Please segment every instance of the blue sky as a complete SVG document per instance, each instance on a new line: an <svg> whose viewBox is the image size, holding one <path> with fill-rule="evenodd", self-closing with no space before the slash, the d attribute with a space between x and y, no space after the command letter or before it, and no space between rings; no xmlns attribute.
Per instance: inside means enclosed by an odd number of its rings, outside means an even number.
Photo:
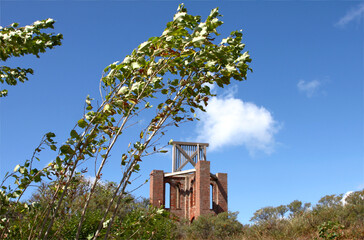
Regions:
<svg viewBox="0 0 364 240"><path fill-rule="evenodd" d="M212 8L218 7L225 23L219 28L223 38L234 30L243 29L244 41L253 61L251 66L255 72L249 74L246 82L234 83L227 89L215 89L218 95L209 106L207 114L200 115L201 121L170 129L161 143L169 140L208 141L210 145L207 155L211 162L212 172L228 172L229 192L229 210L240 212L239 220L246 224L257 209L267 206L276 206L298 200L315 203L324 195L358 190L364 188L363 148L364 150L363 105L364 1L305 1L301 2L279 1L189 1L184 3L191 14L206 17ZM41 55L40 59L30 56L11 60L6 64L14 66L31 67L36 71L27 83L8 88L9 96L0 100L0 179L17 164L29 158L45 132L56 132L58 143L64 142L74 125L82 116L85 96L98 97L98 85L103 68L118 60L122 61L132 50L152 36L159 36L163 31L166 23L172 19L179 2L151 1L0 1L0 26L6 26L14 22L26 25L41 19L52 18L56 20L54 32L64 34L63 45ZM150 170L157 169L171 171L170 153L144 159L140 176L134 183L135 187L149 177ZM119 163L121 150L133 136L133 130L120 140L103 175L105 180L116 181L120 179ZM149 185L145 184L133 193L138 196L149 197ZM53 153L44 153L40 165L46 164L55 157ZM89 166L89 175L93 172L92 161Z"/></svg>

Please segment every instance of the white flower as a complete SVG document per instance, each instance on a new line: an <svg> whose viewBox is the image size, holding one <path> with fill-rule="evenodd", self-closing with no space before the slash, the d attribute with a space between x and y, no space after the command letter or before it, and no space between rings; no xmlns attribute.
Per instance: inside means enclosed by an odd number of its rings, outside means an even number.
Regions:
<svg viewBox="0 0 364 240"><path fill-rule="evenodd" d="M37 44L41 44L43 42L41 40L37 40L36 43Z"/></svg>
<svg viewBox="0 0 364 240"><path fill-rule="evenodd" d="M48 18L45 23L48 23L55 22L52 18Z"/></svg>
<svg viewBox="0 0 364 240"><path fill-rule="evenodd" d="M227 64L226 69L228 72L232 72L236 70L234 66L230 65L228 65Z"/></svg>
<svg viewBox="0 0 364 240"><path fill-rule="evenodd" d="M139 89L139 88L141 84L140 82L136 82L132 85L131 90L131 91L135 91L133 90Z"/></svg>
<svg viewBox="0 0 364 240"><path fill-rule="evenodd" d="M120 88L117 94L119 95L123 95L127 93L128 91L128 87L124 86Z"/></svg>
<svg viewBox="0 0 364 240"><path fill-rule="evenodd" d="M251 56L246 52L244 52L243 55L239 56L235 61L235 62L239 62L244 61Z"/></svg>
<svg viewBox="0 0 364 240"><path fill-rule="evenodd" d="M148 46L150 42L149 41L145 41L147 42L142 42L144 43L140 44L139 49L140 50L147 46L147 44Z"/></svg>
<svg viewBox="0 0 364 240"><path fill-rule="evenodd" d="M35 26L37 26L43 23L41 21L37 21L32 24Z"/></svg>
<svg viewBox="0 0 364 240"><path fill-rule="evenodd" d="M173 21L177 20L177 19L186 15L186 12L180 12L176 14L175 15L173 19Z"/></svg>
<svg viewBox="0 0 364 240"><path fill-rule="evenodd" d="M198 27L203 28L207 25L206 24L205 22L201 22L198 26Z"/></svg>
<svg viewBox="0 0 364 240"><path fill-rule="evenodd" d="M163 214L164 210L165 209L158 209L157 212L157 214Z"/></svg>
<svg viewBox="0 0 364 240"><path fill-rule="evenodd" d="M209 61L206 63L206 67L211 67L215 66L216 62L217 61Z"/></svg>
<svg viewBox="0 0 364 240"><path fill-rule="evenodd" d="M184 5L184 3L182 3L178 6L177 11L178 11L182 9Z"/></svg>
<svg viewBox="0 0 364 240"><path fill-rule="evenodd" d="M227 43L228 39L229 38L226 38L222 40L220 44L224 44Z"/></svg>
<svg viewBox="0 0 364 240"><path fill-rule="evenodd" d="M116 65L120 62L119 61L115 61L115 62L110 65Z"/></svg>
<svg viewBox="0 0 364 240"><path fill-rule="evenodd" d="M133 69L135 69L140 68L140 67L139 63L135 62L134 63L133 61L131 65Z"/></svg>
<svg viewBox="0 0 364 240"><path fill-rule="evenodd" d="M200 33L200 35L206 35L207 33L207 27L202 28L202 31Z"/></svg>
<svg viewBox="0 0 364 240"><path fill-rule="evenodd" d="M149 68L147 72L147 75L151 75L153 73L153 69L151 68Z"/></svg>
<svg viewBox="0 0 364 240"><path fill-rule="evenodd" d="M112 108L110 104L106 104L103 108L103 111L105 112L109 112L113 109Z"/></svg>
<svg viewBox="0 0 364 240"><path fill-rule="evenodd" d="M85 117L87 120L91 120L92 116L94 113L95 112L92 111L88 112L85 116Z"/></svg>
<svg viewBox="0 0 364 240"><path fill-rule="evenodd" d="M7 34L3 35L3 37L4 40L9 40L10 38L11 37Z"/></svg>
<svg viewBox="0 0 364 240"><path fill-rule="evenodd" d="M214 15L217 11L218 12L217 8L213 9L212 9L210 13L210 16Z"/></svg>
<svg viewBox="0 0 364 240"><path fill-rule="evenodd" d="M114 73L115 69L112 69L107 76L110 76Z"/></svg>
<svg viewBox="0 0 364 240"><path fill-rule="evenodd" d="M52 44L52 42L51 41L47 41L45 45L47 46L51 46Z"/></svg>
<svg viewBox="0 0 364 240"><path fill-rule="evenodd" d="M163 64L164 60L163 58L160 58L157 63L157 65Z"/></svg>
<svg viewBox="0 0 364 240"><path fill-rule="evenodd" d="M108 221L103 222L103 228L109 227L108 226L108 225L111 219L106 220Z"/></svg>
<svg viewBox="0 0 364 240"><path fill-rule="evenodd" d="M192 42L200 42L206 39L204 38L206 37L200 36L196 37L195 36L192 40Z"/></svg>
<svg viewBox="0 0 364 240"><path fill-rule="evenodd" d="M31 26L28 25L24 27L25 32L26 31L30 31L34 29L34 28L35 27Z"/></svg>
<svg viewBox="0 0 364 240"><path fill-rule="evenodd" d="M130 56L126 56L124 60L123 59L123 63L127 63L126 64L130 63L131 59L131 57Z"/></svg>
<svg viewBox="0 0 364 240"><path fill-rule="evenodd" d="M219 21L217 20L219 19L215 18L210 22L213 23L217 23Z"/></svg>

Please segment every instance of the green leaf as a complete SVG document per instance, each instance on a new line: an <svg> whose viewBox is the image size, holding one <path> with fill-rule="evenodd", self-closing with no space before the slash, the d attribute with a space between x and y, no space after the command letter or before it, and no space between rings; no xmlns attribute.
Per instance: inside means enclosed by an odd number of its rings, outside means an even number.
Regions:
<svg viewBox="0 0 364 240"><path fill-rule="evenodd" d="M87 126L87 122L83 119L80 119L78 122L78 126L82 128L85 128Z"/></svg>
<svg viewBox="0 0 364 240"><path fill-rule="evenodd" d="M70 154L74 153L73 152L72 148L68 145L62 145L60 148L61 153L65 154L69 153Z"/></svg>
<svg viewBox="0 0 364 240"><path fill-rule="evenodd" d="M46 135L47 138L51 138L56 136L54 133L50 132L49 131Z"/></svg>
<svg viewBox="0 0 364 240"><path fill-rule="evenodd" d="M79 137L78 133L74 130L73 129L70 133L70 135L72 138L79 139Z"/></svg>
<svg viewBox="0 0 364 240"><path fill-rule="evenodd" d="M140 166L141 165L137 164L133 167L135 169L133 170L139 171L140 170Z"/></svg>

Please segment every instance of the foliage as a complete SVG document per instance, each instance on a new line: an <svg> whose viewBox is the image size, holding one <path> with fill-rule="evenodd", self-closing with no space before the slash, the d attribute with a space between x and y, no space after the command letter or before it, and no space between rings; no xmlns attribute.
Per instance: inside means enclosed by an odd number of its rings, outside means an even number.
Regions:
<svg viewBox="0 0 364 240"><path fill-rule="evenodd" d="M61 41L63 37L62 34L46 33L42 32L42 30L51 28L53 30L55 21L49 18L49 19L34 22L33 24L22 27L19 27L19 23L14 23L7 27L2 28L0 25L0 57L1 61L5 61L12 57L18 57L30 54L34 55L39 58L39 53L44 53L47 49L51 49L56 46L61 45ZM33 74L34 71L30 68L21 68L19 67L13 68L6 66L0 66L0 83L4 84L5 83L9 85L16 85L18 81L21 82L28 80L27 74ZM6 96L9 92L5 89L0 90L0 97Z"/></svg>
<svg viewBox="0 0 364 240"><path fill-rule="evenodd" d="M343 199L343 194L335 195L328 195L321 198L316 205L311 208L309 203L304 204L300 201L296 200L287 205L282 205L278 207L267 207L257 210L251 220L255 223L250 226L244 226L244 232L243 236L249 239L341 239L360 239L364 238L362 229L364 229L364 189L350 194L345 200L345 205Z"/></svg>
<svg viewBox="0 0 364 240"><path fill-rule="evenodd" d="M194 221L191 225L188 230L188 239L227 239L231 237L237 236L242 233L242 225L237 219L238 212L225 212L217 215L209 215L201 216Z"/></svg>
<svg viewBox="0 0 364 240"><path fill-rule="evenodd" d="M170 213L164 209L160 209L150 206L147 208L138 208L134 210L128 214L124 218L119 221L116 221L115 227L112 231L111 235L118 239L176 239L176 228L177 222L171 218Z"/></svg>
<svg viewBox="0 0 364 240"><path fill-rule="evenodd" d="M129 144L127 151L121 155L121 179L112 191L107 203L99 210L103 212L93 239L104 234L106 239L112 230L113 222L118 220L118 214L127 194L126 188L130 182L131 175L140 170L140 164L145 156L163 150L157 149L155 143L164 133L164 128L188 121L193 121L197 110L204 110L213 95L210 91L209 84L216 84L220 87L230 84L231 78L240 81L246 79L247 72L251 70L248 65L251 60L248 52L242 52L245 46L242 42L242 32L236 31L219 43L214 43L213 35L218 35L216 28L224 23L218 19L218 9L213 9L205 21L201 22L201 17L189 15L185 7L180 5L173 19L159 37L153 37L143 43L120 63L116 62L105 68L100 87L101 98L99 106L87 95L85 113L70 132L70 138L58 148L53 133L48 133L35 151L31 160L17 166L12 174L8 174L5 180L15 177L15 182L6 186L5 181L1 184L1 200L4 207L1 216L2 236L8 235L18 215L24 211L14 207L20 205L20 199L26 189L34 182L44 182L44 176L51 180L52 193L47 197L41 214L37 215L38 219L28 226L29 239L62 237L61 232L55 230L55 226L66 226L59 223L68 221L67 217L79 216L79 223L74 238L79 239L83 233L83 225L92 208L92 200L97 192L97 187L113 146L128 126L129 122L142 111L152 110L157 113L137 136L139 140ZM83 201L76 197L72 202L72 192L78 180L80 165L91 159L100 162L93 183L83 196ZM40 170L32 168L32 159L39 159L38 154L45 145L58 153L54 160L46 167ZM82 204L82 211L74 209L74 204ZM150 102L156 98L157 104L153 107ZM10 51L15 57L19 53ZM50 24L47 19L43 24Z"/></svg>
<svg viewBox="0 0 364 240"><path fill-rule="evenodd" d="M11 218L12 222L8 230L7 237L15 239L24 239L29 230L29 224L33 227L35 226L35 222L40 220L42 215L47 208L48 203L54 194L57 187L55 182L47 183L43 182L33 194L30 199L22 203L18 203L19 206L24 205L32 206L26 211L17 211L17 214ZM82 176L77 176L72 183L68 192L65 200L63 203L59 218L54 227L53 232L58 231L59 236L66 239L72 238L76 230L74 229L79 217L85 197L90 188L91 182ZM94 229L96 224L100 219L103 207L107 204L110 197L110 191L115 187L115 183L99 183L97 187L98 189L92 201L92 214L88 215L86 219L86 223L83 230L86 231L92 225ZM31 228L31 232L37 229Z"/></svg>
<svg viewBox="0 0 364 240"><path fill-rule="evenodd" d="M342 237L343 233L339 231L345 227L336 222L328 221L329 222L325 222L318 227L319 235L320 238L325 239L339 239Z"/></svg>

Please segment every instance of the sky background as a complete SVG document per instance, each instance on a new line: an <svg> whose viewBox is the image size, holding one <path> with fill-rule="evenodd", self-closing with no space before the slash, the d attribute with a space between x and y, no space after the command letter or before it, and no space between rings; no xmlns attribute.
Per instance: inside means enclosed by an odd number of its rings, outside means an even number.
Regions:
<svg viewBox="0 0 364 240"><path fill-rule="evenodd" d="M364 68L364 2L356 1L185 1L185 5L191 15L201 15L204 20L212 8L219 7L224 23L219 29L222 38L228 36L231 31L243 29L245 48L251 54L253 73L248 73L248 81L234 83L228 88L215 90L218 96L211 100L207 113L199 115L202 121L170 129L161 141L164 145L170 139L184 141L201 141L211 143L206 155L211 164L211 172L228 172L228 183L229 211L240 211L239 220L243 223L248 223L254 212L262 207L288 204L294 200L315 203L324 195L356 191L364 188L364 124L363 90ZM4 27L14 22L23 26L42 19L52 18L56 20L54 32L64 34L63 45L48 51L38 59L33 56L11 59L5 63L11 66L31 67L36 71L27 83L8 88L10 96L0 99L0 179L17 164L29 158L43 135L50 131L56 133L58 143L63 143L76 122L82 117L84 102L87 95L98 98L98 85L103 69L117 60L121 61L135 48L150 37L161 35L167 22L172 20L179 2L172 1L1 1L0 2L0 25ZM169 172L171 168L171 153L144 159L138 179L133 182L132 189L149 178L149 174L154 168ZM120 153L137 132L130 131L121 138L103 175L104 180L120 181ZM132 192L137 196L149 197L149 183ZM41 156L41 167L56 157L54 153L46 153ZM149 119L147 115L142 117L140 124ZM91 161L88 174L92 175L93 170Z"/></svg>

